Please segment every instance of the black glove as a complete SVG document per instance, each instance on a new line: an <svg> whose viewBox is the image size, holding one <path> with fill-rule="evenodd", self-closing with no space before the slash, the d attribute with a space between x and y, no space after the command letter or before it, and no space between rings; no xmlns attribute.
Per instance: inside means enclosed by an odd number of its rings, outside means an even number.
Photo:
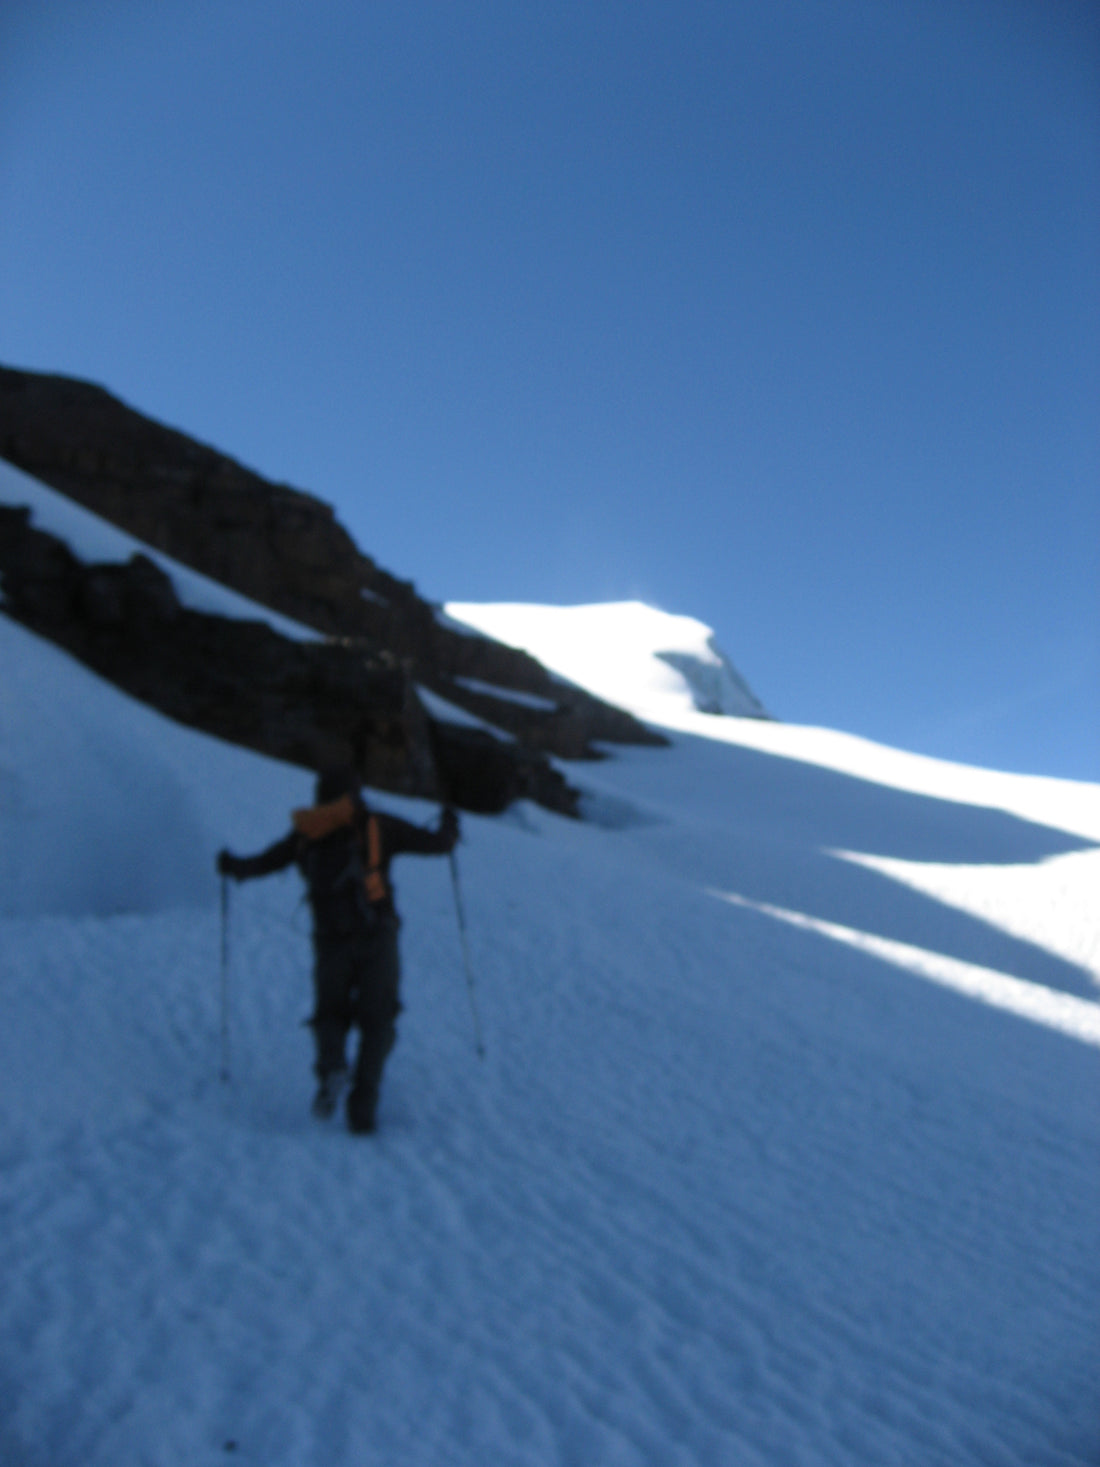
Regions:
<svg viewBox="0 0 1100 1467"><path fill-rule="evenodd" d="M230 876L237 880L241 879L239 868L240 864L239 859L226 849L222 849L217 856L216 865L218 873L223 876Z"/></svg>
<svg viewBox="0 0 1100 1467"><path fill-rule="evenodd" d="M443 811L440 820L439 833L448 843L448 849L453 849L459 837L459 822L457 814L453 807L447 806Z"/></svg>

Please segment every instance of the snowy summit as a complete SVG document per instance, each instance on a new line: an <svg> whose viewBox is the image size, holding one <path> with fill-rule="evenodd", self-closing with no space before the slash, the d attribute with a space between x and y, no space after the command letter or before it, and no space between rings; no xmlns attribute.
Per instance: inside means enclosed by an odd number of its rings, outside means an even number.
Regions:
<svg viewBox="0 0 1100 1467"><path fill-rule="evenodd" d="M676 724L685 711L744 717L767 717L766 711L716 643L712 630L693 618L668 614L639 602L563 607L508 604L484 605L448 603L447 614L497 640L529 652L552 671L649 722Z"/></svg>
<svg viewBox="0 0 1100 1467"><path fill-rule="evenodd" d="M464 815L458 859L486 1058L476 1054L454 898L445 862L399 862L405 1004L372 1138L309 1116L309 939L294 873L233 891L223 919L213 865L219 847L253 850L275 838L312 791L310 774L182 727L121 693L9 618L0 615L0 928L6 1023L0 1028L0 1265L5 1283L0 1351L0 1461L13 1467L170 1467L231 1461L263 1467L573 1467L577 1464L856 1467L888 1462L925 1467L1093 1467L1100 1458L1100 961L1094 901L1100 870L1100 788L938 764L835 732L774 724L699 623L637 607L460 607L447 614L514 644L667 732L670 748L632 746L567 769L589 819L571 820L523 802L498 819ZM371 792L372 803L423 824L433 807Z"/></svg>

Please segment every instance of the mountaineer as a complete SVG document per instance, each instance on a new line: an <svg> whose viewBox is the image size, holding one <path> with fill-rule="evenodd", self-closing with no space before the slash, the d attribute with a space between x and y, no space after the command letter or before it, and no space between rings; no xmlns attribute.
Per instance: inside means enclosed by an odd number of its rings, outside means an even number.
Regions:
<svg viewBox="0 0 1100 1467"><path fill-rule="evenodd" d="M325 1119L335 1111L348 1077L346 1050L348 1031L354 1024L360 1030L357 1056L346 1108L349 1130L367 1134L375 1129L378 1094L384 1063L396 1039L396 1019L400 1010L398 933L400 925L389 875L390 860L403 853L449 854L458 840L458 818L451 807L443 809L437 831L426 830L390 814L370 810L363 798L357 773L349 767L323 772L318 779L314 807L293 811L291 832L265 850L247 858L222 850L217 857L218 872L239 881L267 875L296 864L304 877L313 917L315 1003L310 1023L314 1033L318 1087L313 1103L313 1114Z"/></svg>

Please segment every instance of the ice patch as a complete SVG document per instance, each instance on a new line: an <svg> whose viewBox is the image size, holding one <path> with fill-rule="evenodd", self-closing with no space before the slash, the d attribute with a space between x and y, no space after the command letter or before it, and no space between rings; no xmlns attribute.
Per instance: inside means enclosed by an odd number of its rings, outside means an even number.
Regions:
<svg viewBox="0 0 1100 1467"><path fill-rule="evenodd" d="M768 717L763 707L711 636L707 638L704 651L655 651L655 658L666 663L682 676L691 694L694 706L698 711L712 715L744 717Z"/></svg>

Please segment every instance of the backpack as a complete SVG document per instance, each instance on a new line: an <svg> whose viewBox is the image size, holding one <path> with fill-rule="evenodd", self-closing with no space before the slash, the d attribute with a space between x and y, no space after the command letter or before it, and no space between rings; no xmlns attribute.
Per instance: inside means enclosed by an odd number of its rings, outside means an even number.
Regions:
<svg viewBox="0 0 1100 1467"><path fill-rule="evenodd" d="M378 907L392 895L385 874L383 842L379 818L348 794L332 803L295 811L291 814L294 828L304 839L299 863L308 884L310 900L320 929L350 933L359 924L373 925L379 918Z"/></svg>

